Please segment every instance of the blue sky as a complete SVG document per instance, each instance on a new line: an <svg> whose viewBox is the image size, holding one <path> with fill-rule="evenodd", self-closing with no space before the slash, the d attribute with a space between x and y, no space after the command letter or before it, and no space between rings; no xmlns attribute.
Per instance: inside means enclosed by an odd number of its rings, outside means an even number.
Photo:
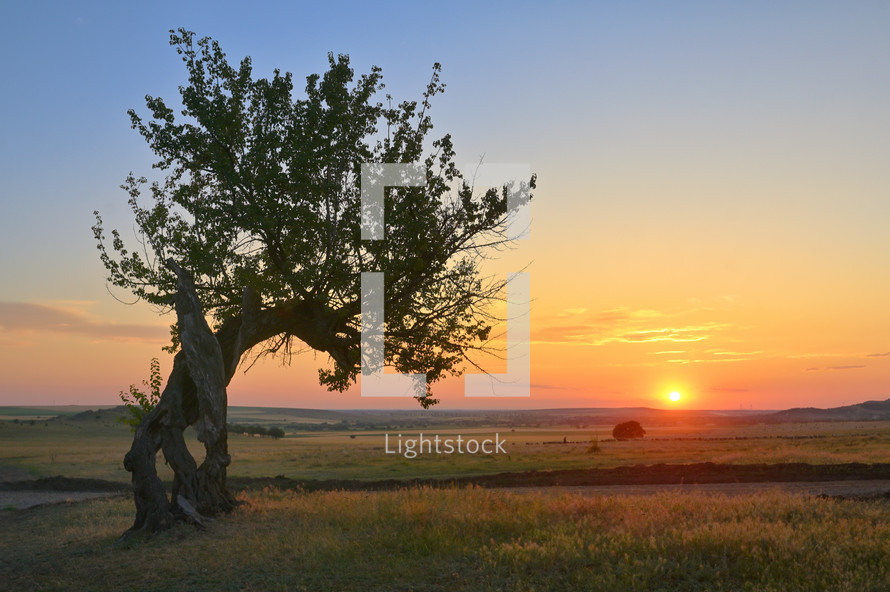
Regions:
<svg viewBox="0 0 890 592"><path fill-rule="evenodd" d="M100 273L81 249L89 244L90 212L97 207L112 217L124 205L116 188L128 170L145 171L151 159L140 138L129 129L126 109L141 107L144 94L174 97L183 69L167 42L167 29L181 26L218 39L232 60L251 54L258 75L278 67L301 76L323 69L327 51L350 54L359 73L374 63L383 67L388 90L397 97L414 96L425 84L432 62L442 62L448 90L435 106L438 126L453 133L465 157L534 162L556 185L576 184L581 167L591 175L638 169L681 176L704 166L726 167L731 175L744 175L749 168L767 169L760 174L807 173L834 164L852 176L885 167L887 114L890 5L878 2L621 3L558 3L545 7L530 3L342 3L335 6L316 2L192 3L37 2L4 4L0 14L4 58L0 70L6 89L0 98L0 169L5 208L2 241L5 298L85 296L60 291L95 292L80 275ZM33 266L6 259L22 247ZM786 158L805 147L806 163ZM769 159L782 170L769 171Z"/></svg>
<svg viewBox="0 0 890 592"><path fill-rule="evenodd" d="M542 310L644 307L652 282L659 284L664 308L747 290L754 309L777 316L795 308L795 303L765 305L767 293L799 294L783 284L795 272L807 290L840 284L838 309L819 309L834 319L856 303L855 294L885 289L881 271L887 267L890 170L890 4L883 2L561 2L337 3L301 2L129 3L76 2L5 2L0 9L3 92L0 96L0 192L4 214L0 220L0 303L68 303L90 315L90 322L157 323L150 308L120 306L106 292L90 230L93 209L100 209L110 226L129 227L125 197L118 187L128 172L149 173L152 156L128 123L127 108L142 110L145 93L173 99L184 70L168 42L168 29L182 27L216 38L233 61L250 54L257 76L279 68L301 77L324 69L327 52L349 53L358 74L381 65L388 91L398 99L417 97L427 82L432 62L442 62L447 91L433 106L437 129L454 135L460 161L529 162L540 178L531 246L519 256L534 262L537 281L553 284L572 278L563 293L541 301ZM143 375L149 349L137 345L121 364L136 377ZM14 390L34 379L0 384L0 403L15 400ZM107 383L84 385L85 392L117 393ZM575 254L576 276L564 263L566 253ZM701 269L712 273L709 288L701 288ZM754 275L723 276L735 267Z"/></svg>

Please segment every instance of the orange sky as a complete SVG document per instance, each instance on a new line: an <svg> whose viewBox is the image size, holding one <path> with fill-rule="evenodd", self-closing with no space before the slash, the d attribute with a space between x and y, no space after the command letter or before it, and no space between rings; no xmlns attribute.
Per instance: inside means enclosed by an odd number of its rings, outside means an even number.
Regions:
<svg viewBox="0 0 890 592"><path fill-rule="evenodd" d="M711 238L710 248L697 250L689 237L669 240L675 229L664 228L630 242L608 236L547 232L549 186L543 182L533 209L532 237L491 268L493 272L516 269L531 261L532 299L532 396L527 399L464 398L462 379L453 379L437 387L444 408L607 406L672 406L694 408L782 408L794 406L831 406L890 396L886 385L890 367L890 318L884 301L890 285L866 260L853 267L843 258L809 256L804 248L764 252L778 237L750 246L737 245L728 228L722 241ZM2 333L0 365L4 393L20 393L4 403L116 403L116 392L147 376L149 358L160 355L164 373L170 370L170 357L158 351L167 336L165 326L146 305L129 307L114 302L49 302L0 312L7 318L18 314L18 326L7 322ZM402 399L361 399L357 388L345 394L328 393L316 384L316 369L325 357L307 351L286 368L275 360L262 361L244 375L237 375L230 388L230 404L343 408L412 407L416 404ZM684 395L679 403L668 403L667 394L675 390ZM493 372L504 371L504 364L489 364Z"/></svg>

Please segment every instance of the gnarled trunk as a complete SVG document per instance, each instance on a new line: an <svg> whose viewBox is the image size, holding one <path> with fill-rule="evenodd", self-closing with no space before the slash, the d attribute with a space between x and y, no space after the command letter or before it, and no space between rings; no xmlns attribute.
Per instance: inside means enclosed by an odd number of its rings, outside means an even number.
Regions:
<svg viewBox="0 0 890 592"><path fill-rule="evenodd" d="M226 417L226 385L229 377L219 343L207 324L191 276L170 259L167 264L178 276L178 289L175 299L182 349L175 357L173 369L158 404L139 424L130 452L125 457L125 468L132 473L137 514L134 523L126 535L142 531L153 533L169 527L177 519L185 519L202 526L206 517L231 510L237 503L226 487L226 468L230 461L227 448ZM198 429L198 439L204 444L206 453L204 461L199 468L188 450L183 435L185 429L196 422ZM156 471L156 454L160 448L175 474L170 502Z"/></svg>
<svg viewBox="0 0 890 592"><path fill-rule="evenodd" d="M172 371L156 407L145 416L137 428L131 448L124 458L124 467L132 473L136 511L135 524L122 536L127 537L140 532L152 534L170 527L177 519L203 525L207 517L230 511L237 503L226 487L226 469L230 462L227 443L227 387L244 352L264 341L281 334L293 335L332 355L341 364L355 356L349 353L358 344L336 336L343 326L330 320L329 312L302 301L291 301L273 309L261 309L260 300L252 290L245 288L241 315L225 322L214 335L208 326L191 276L171 259L166 264L178 277L178 288L175 300L182 350L176 354ZM183 435L185 429L194 423L205 450L205 459L199 467L187 448ZM170 500L156 470L156 455L160 449L174 473Z"/></svg>

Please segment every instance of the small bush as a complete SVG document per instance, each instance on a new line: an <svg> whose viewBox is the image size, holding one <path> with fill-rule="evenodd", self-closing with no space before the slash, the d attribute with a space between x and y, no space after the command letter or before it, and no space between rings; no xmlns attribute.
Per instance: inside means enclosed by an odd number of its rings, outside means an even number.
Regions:
<svg viewBox="0 0 890 592"><path fill-rule="evenodd" d="M638 421L628 421L617 424L613 429L613 437L617 440L621 440L636 439L644 437L646 432Z"/></svg>
<svg viewBox="0 0 890 592"><path fill-rule="evenodd" d="M150 376L148 380L143 380L143 385L149 389L145 392L139 389L132 383L129 388L129 394L122 391L118 394L130 413L118 418L119 422L129 425L134 432L144 416L151 412L160 399L162 380L158 358L152 358L150 365ZM96 420L101 417L97 413Z"/></svg>

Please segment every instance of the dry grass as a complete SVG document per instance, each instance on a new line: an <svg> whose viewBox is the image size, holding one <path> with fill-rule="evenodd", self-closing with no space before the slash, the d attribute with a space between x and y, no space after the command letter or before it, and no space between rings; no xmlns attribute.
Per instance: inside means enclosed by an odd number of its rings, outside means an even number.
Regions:
<svg viewBox="0 0 890 592"><path fill-rule="evenodd" d="M95 501L0 514L0 581L10 590L711 590L847 590L859 592L885 590L890 574L890 505L886 502L840 502L774 492L736 498L668 493L650 497L599 497L524 495L477 489L307 493L271 489L242 495L245 504L235 514L216 520L206 532L181 526L148 542L116 546L113 541L130 523L132 507L128 500Z"/></svg>
<svg viewBox="0 0 890 592"><path fill-rule="evenodd" d="M585 429L565 428L501 430L441 429L430 431L446 437L460 433L467 437L491 438L497 430L507 441L507 455L426 455L411 459L385 454L383 433L349 432L291 434L283 440L230 436L230 449L233 459L229 475L250 477L285 476L300 479L372 479L440 477L487 474L512 471L604 467L640 464L714 462L722 463L807 462L815 464L890 462L890 422L850 422L838 423L757 425L733 427L705 427L651 428L646 439L636 442L616 442L606 438L611 429L608 425ZM121 461L131 442L132 435L125 426L97 421L73 424L55 423L30 425L0 422L0 464L29 470L36 476L60 475L130 481ZM192 433L186 434L189 446L198 459L204 452ZM588 453L592 433L599 434L599 453ZM172 477L161 461L158 468L164 478ZM405 431L406 438L417 433Z"/></svg>
<svg viewBox="0 0 890 592"><path fill-rule="evenodd" d="M183 525L150 541L115 545L115 541L133 520L133 504L124 498L0 512L0 590L448 590L709 590L792 590L884 591L890 578L890 504L886 502L841 502L776 492L734 497L665 493L650 497L591 497L505 493L478 489L310 493L270 490L241 494L245 505L201 532ZM233 475L369 479L477 474L507 471L693 462L888 462L888 422L705 428L653 428L644 442L604 441L606 427L583 430L551 428L507 431L508 456L428 456L410 460L383 453L382 434L350 433L300 434L278 441L232 436ZM43 476L59 474L126 481L129 477L120 464L132 436L126 428L97 421L77 424L1 424L0 462ZM591 431L600 433L600 453L587 453ZM463 434L491 435L494 430L464 430Z"/></svg>

